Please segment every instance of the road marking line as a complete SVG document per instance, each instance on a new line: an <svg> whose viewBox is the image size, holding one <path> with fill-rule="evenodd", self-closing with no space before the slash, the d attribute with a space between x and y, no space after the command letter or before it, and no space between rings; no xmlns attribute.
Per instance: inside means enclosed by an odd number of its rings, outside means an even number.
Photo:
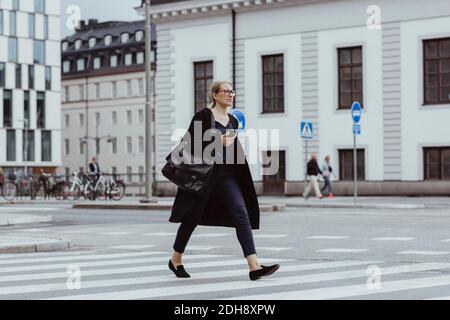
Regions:
<svg viewBox="0 0 450 320"><path fill-rule="evenodd" d="M217 283L216 281L212 287L211 283L201 284L194 284L184 287L182 291L179 286L131 290L119 291L104 293L85 294L68 296L59 296L47 300L117 300L148 299L156 297L165 297L183 295L183 296L201 293L205 293L231 291L245 289L250 289L283 286L295 284L310 283L353 278L367 278L367 269L354 270L331 273L311 274L298 276L276 277L257 282L245 281L236 281ZM370 292L364 280L364 285L360 285L339 287L332 288L332 293L328 293L329 288L314 289L310 290L296 291L303 293L301 299L316 299L316 296L323 299L336 296L343 297L355 295L372 294L380 292L379 290ZM430 264L405 265L385 268L383 274L396 274L408 272L412 270L428 270L438 268L438 264ZM432 278L425 278L421 283L423 287L429 287L424 282L430 279L436 279L436 286L439 280L445 280L450 285L450 276L443 276ZM404 283L408 284L417 280L410 280L392 281L392 283L401 283L401 285L395 287L395 290L404 290ZM275 294L259 295L272 299L272 296L283 296L291 292L282 292ZM450 267L450 264L440 264L440 267L446 269ZM251 295L251 299L243 298L247 300L256 300ZM387 283L389 287L390 282L383 282L383 286ZM324 295L325 297L320 297L320 295ZM312 295L307 295L312 292Z"/></svg>
<svg viewBox="0 0 450 320"><path fill-rule="evenodd" d="M288 236L289 235L283 234L257 234L253 236L255 237L253 238L258 238L265 239L265 238L269 239L284 238Z"/></svg>
<svg viewBox="0 0 450 320"><path fill-rule="evenodd" d="M187 250L206 251L218 248L223 248L223 246L214 246L196 245L188 245L187 248Z"/></svg>
<svg viewBox="0 0 450 320"><path fill-rule="evenodd" d="M329 248L331 249L316 250L316 252L329 253L356 253L365 252L369 250L370 249L356 249L338 248Z"/></svg>
<svg viewBox="0 0 450 320"><path fill-rule="evenodd" d="M450 285L450 276L446 275L447 276L441 276L403 280L387 281L382 281L380 289L369 289L366 283L362 284L314 289L302 290L276 293L272 294L250 295L247 296L233 297L233 300L309 300L315 300L334 299L354 297L393 292L410 290L440 286L445 286Z"/></svg>
<svg viewBox="0 0 450 320"><path fill-rule="evenodd" d="M181 280L176 278L172 275L161 275L157 276L113 279L103 280L83 280L81 284L81 290L93 288L100 288L116 286L124 286L128 285L173 282L177 283ZM3 287L0 291L0 295L21 294L25 293L42 292L63 291L68 290L65 283L61 283L41 284L18 286ZM238 276L247 276L247 268L241 261L242 268L231 270L193 273L193 278L187 280L192 282L196 280L226 278ZM342 262L338 263L333 262L329 263L319 263L284 266L278 273L283 273L295 271L302 271L322 269L333 267L341 267L343 266ZM375 262L371 261L360 261L358 262L345 262L345 266L357 266L371 264ZM265 264L265 258L260 261Z"/></svg>
<svg viewBox="0 0 450 320"><path fill-rule="evenodd" d="M168 270L168 266L165 262L164 264L149 266L150 265L135 267L116 267L104 269L86 270L82 270L82 277L95 276L99 276L136 273L160 271ZM50 279L52 280L59 279L67 279L68 275L65 271L31 274L8 275L2 276L0 273L0 282L26 281ZM205 262L189 262L189 270L195 270L196 268L217 267L217 261L209 261ZM232 266L237 265L246 267L246 264L243 259L235 259L233 260L228 260L220 261L220 266ZM268 263L284 261L290 261L285 259L274 259L264 258L260 260L263 263ZM194 260L190 256L186 256L183 260ZM167 258L168 263L169 258Z"/></svg>
<svg viewBox="0 0 450 320"><path fill-rule="evenodd" d="M119 246L113 246L108 248L115 249L123 249L128 250L126 249L133 250L137 250L151 248L156 246L154 245L123 245Z"/></svg>
<svg viewBox="0 0 450 320"><path fill-rule="evenodd" d="M201 234L193 235L192 238L207 238L211 237L212 238L220 237L229 236L229 234L219 233L203 233L205 234Z"/></svg>
<svg viewBox="0 0 450 320"><path fill-rule="evenodd" d="M378 241L409 241L414 240L417 238L409 237L382 237L378 238L374 238L371 240Z"/></svg>
<svg viewBox="0 0 450 320"><path fill-rule="evenodd" d="M406 251L398 252L398 254L407 255L445 255L449 253L450 252L438 251L424 251L408 250L410 251Z"/></svg>
<svg viewBox="0 0 450 320"><path fill-rule="evenodd" d="M133 233L131 232L105 232L101 233L98 234L102 235L128 235Z"/></svg>
<svg viewBox="0 0 450 320"><path fill-rule="evenodd" d="M259 247L256 249L260 250L271 251L284 251L294 249L293 247Z"/></svg>
<svg viewBox="0 0 450 320"><path fill-rule="evenodd" d="M144 236L174 236L177 234L175 233L164 232L161 232L157 233L151 233L141 234Z"/></svg>
<svg viewBox="0 0 450 320"><path fill-rule="evenodd" d="M306 238L310 239L325 240L332 240L343 239L350 238L347 236L313 236L309 237Z"/></svg>
<svg viewBox="0 0 450 320"><path fill-rule="evenodd" d="M71 265L75 265L81 268L84 267L110 266L117 265L124 265L138 263L144 263L163 262L168 261L170 255L165 254L167 255L163 257L149 258L141 258L135 259L131 258L120 260L99 261L89 262L79 262L75 261L70 263ZM0 274L3 273L31 271L61 269L61 268L66 269L68 265L67 263L59 263L61 264L43 265L30 266L16 267L5 267L7 268L0 267ZM189 256L184 259L202 259L219 257L216 255L196 255L192 256Z"/></svg>

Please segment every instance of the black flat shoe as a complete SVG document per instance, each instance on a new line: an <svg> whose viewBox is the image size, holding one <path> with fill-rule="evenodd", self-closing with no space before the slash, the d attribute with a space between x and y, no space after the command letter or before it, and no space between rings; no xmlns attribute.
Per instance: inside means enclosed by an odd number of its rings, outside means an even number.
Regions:
<svg viewBox="0 0 450 320"><path fill-rule="evenodd" d="M181 278L190 278L190 276L185 270L183 265L179 265L176 269L175 267L171 261L170 259L168 264L169 268L169 269L173 271L176 276L176 277Z"/></svg>
<svg viewBox="0 0 450 320"><path fill-rule="evenodd" d="M276 265L266 266L261 265L262 269L257 270L249 272L249 276L252 281L260 279L262 277L268 276L272 274L278 270L280 266L279 264L274 264Z"/></svg>

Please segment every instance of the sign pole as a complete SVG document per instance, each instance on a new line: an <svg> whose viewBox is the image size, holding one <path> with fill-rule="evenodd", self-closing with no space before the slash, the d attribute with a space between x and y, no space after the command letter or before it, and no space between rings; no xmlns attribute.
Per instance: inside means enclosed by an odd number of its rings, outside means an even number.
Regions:
<svg viewBox="0 0 450 320"><path fill-rule="evenodd" d="M354 204L356 204L357 200L357 158L356 141L356 136L354 133L353 137L354 135Z"/></svg>
<svg viewBox="0 0 450 320"><path fill-rule="evenodd" d="M304 186L306 189L307 181L307 163L308 147L308 140L305 140L305 159L304 163L305 167L305 171Z"/></svg>

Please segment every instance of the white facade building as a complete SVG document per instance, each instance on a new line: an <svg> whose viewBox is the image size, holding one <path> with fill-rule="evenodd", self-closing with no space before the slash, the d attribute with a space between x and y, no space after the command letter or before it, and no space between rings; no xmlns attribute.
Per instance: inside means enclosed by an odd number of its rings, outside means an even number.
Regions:
<svg viewBox="0 0 450 320"><path fill-rule="evenodd" d="M300 120L311 120L314 125L314 139L309 144L308 158L311 152L317 152L321 164L326 155L330 155L334 164L336 194L352 194L353 140L350 107L355 99L363 103L361 135L357 137L359 194L383 195L402 194L411 195L450 194L450 69L450 5L448 0L426 1L426 11L422 0L381 0L377 1L355 0L322 1L284 0L219 0L161 1L152 6L152 22L156 23L158 55L156 84L157 171L162 193L173 193L175 189L161 174L164 159L174 145L170 135L177 129L186 128L207 88L202 72L196 72L198 64L204 63L213 73L206 76L206 83L220 79L233 81L237 93L236 107L246 115L248 129L278 129L280 138L280 171L273 177L263 176L261 163L250 167L259 193L274 193L297 195L303 190L305 148L299 134ZM267 150L263 147L258 149L259 156Z"/></svg>
<svg viewBox="0 0 450 320"><path fill-rule="evenodd" d="M20 0L1 0L0 5L0 165L8 173L16 171L23 171L27 167L27 172L38 174L42 168L47 172L54 172L57 167L61 165L60 146L61 137L60 116L60 1L48 0L38 0L34 1Z"/></svg>
<svg viewBox="0 0 450 320"><path fill-rule="evenodd" d="M87 22L83 21L79 29L72 35L62 40L62 119L62 156L63 164L62 173L68 176L81 168L87 169L92 158L96 157L102 172L121 175L125 182L138 188L131 193L142 193L145 176L145 99L146 89L144 55L144 21L126 22L104 22L100 23L95 19Z"/></svg>

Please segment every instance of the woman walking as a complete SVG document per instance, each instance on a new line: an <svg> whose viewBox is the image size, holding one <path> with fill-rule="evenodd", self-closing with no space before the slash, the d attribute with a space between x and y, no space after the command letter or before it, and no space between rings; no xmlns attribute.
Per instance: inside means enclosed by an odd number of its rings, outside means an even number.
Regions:
<svg viewBox="0 0 450 320"><path fill-rule="evenodd" d="M212 84L210 95L213 102L212 105L197 112L192 120L187 133L191 139L191 144L200 143L202 154L209 142L203 141L202 137L206 131L214 127L221 132L221 152L217 155L222 161L214 162L212 176L208 181L204 191L198 196L178 188L169 222L182 223L179 227L173 247L172 257L169 261L169 267L177 277L186 278L191 277L184 268L182 261L183 254L190 238L197 225L234 227L249 269L249 276L252 281L272 274L279 269L279 265L263 266L258 261L253 236L252 229L259 229L260 215L258 202L247 160L238 162L235 159L240 155L245 155L242 146L236 138L237 134L227 134L238 128L238 120L226 111L233 104L235 93L231 84L225 81L217 81ZM201 137L194 127L201 124ZM201 150L190 148L196 151Z"/></svg>
<svg viewBox="0 0 450 320"><path fill-rule="evenodd" d="M326 156L323 164L322 165L322 175L324 179L325 183L321 190L321 192L327 190L329 199L330 198L334 198L334 196L332 192L331 181L331 176L333 173L332 167L331 165L330 156Z"/></svg>

